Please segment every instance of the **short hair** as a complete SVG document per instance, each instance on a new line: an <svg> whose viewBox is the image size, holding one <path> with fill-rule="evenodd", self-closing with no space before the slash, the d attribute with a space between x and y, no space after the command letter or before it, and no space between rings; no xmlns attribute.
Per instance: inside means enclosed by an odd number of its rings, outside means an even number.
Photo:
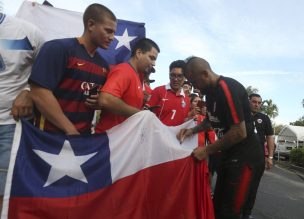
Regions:
<svg viewBox="0 0 304 219"><path fill-rule="evenodd" d="M212 70L209 63L204 59L199 57L193 56L191 56L185 59L184 73L188 73L185 71L199 72L203 70L205 71L208 70L212 71Z"/></svg>
<svg viewBox="0 0 304 219"><path fill-rule="evenodd" d="M86 29L87 23L89 19L102 22L105 16L106 17L107 17L113 20L113 21L117 21L116 17L112 11L110 9L103 5L96 3L89 5L86 9L83 15L83 21L85 29Z"/></svg>
<svg viewBox="0 0 304 219"><path fill-rule="evenodd" d="M199 97L199 95L195 93L192 93L189 95L190 99L190 103L192 103L196 97Z"/></svg>
<svg viewBox="0 0 304 219"><path fill-rule="evenodd" d="M262 98L261 97L259 94L253 93L249 95L249 99L253 98L254 97Z"/></svg>
<svg viewBox="0 0 304 219"><path fill-rule="evenodd" d="M182 70L184 73L183 69L184 71L185 61L181 60L177 60L175 61L174 61L170 64L169 69L170 73L172 69L175 68L182 68Z"/></svg>
<svg viewBox="0 0 304 219"><path fill-rule="evenodd" d="M138 40L135 44L132 49L131 56L131 57L135 56L137 50L140 49L141 49L143 53L145 53L149 51L153 48L155 48L158 52L159 54L160 50L157 44L152 40L148 38L143 38L139 40Z"/></svg>

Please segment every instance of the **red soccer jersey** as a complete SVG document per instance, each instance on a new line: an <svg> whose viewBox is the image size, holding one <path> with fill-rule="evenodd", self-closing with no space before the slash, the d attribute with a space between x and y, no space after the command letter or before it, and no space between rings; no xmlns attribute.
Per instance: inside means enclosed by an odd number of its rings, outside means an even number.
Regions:
<svg viewBox="0 0 304 219"><path fill-rule="evenodd" d="M207 131L200 132L198 133L199 143L199 147L203 147L206 146L206 139L208 142L208 144L213 144L215 142L216 138L216 134L213 130L209 130ZM195 117L197 125L198 124L200 124L206 117L207 116L201 115L196 115Z"/></svg>
<svg viewBox="0 0 304 219"><path fill-rule="evenodd" d="M144 83L144 87L146 88L144 88L146 92L150 95L151 95L153 90L151 88L148 84Z"/></svg>
<svg viewBox="0 0 304 219"><path fill-rule="evenodd" d="M127 104L134 107L138 109L142 109L144 95L143 94L143 89L142 84L138 75L131 66L127 63L119 64L111 69L106 82L104 86L102 87L101 91L112 95L119 98ZM122 116L117 115L105 110L106 111L102 111L100 119L96 127L96 133L100 133L109 129L116 125L121 123L127 118Z"/></svg>
<svg viewBox="0 0 304 219"><path fill-rule="evenodd" d="M170 126L176 126L184 123L187 117L190 110L190 102L189 97L185 95L183 91L176 93L172 90L169 84L155 88L152 92L151 100L148 101L147 105L151 107L157 105L161 106L153 111L156 115L165 125Z"/></svg>

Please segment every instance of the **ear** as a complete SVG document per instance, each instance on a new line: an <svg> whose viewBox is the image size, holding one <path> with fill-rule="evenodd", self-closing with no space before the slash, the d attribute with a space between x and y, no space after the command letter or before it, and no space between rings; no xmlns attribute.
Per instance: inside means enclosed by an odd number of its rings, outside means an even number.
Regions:
<svg viewBox="0 0 304 219"><path fill-rule="evenodd" d="M93 19L89 19L87 22L87 29L90 30L94 27L96 23Z"/></svg>
<svg viewBox="0 0 304 219"><path fill-rule="evenodd" d="M136 53L136 58L139 59L142 53L142 50L141 49L137 49L135 55Z"/></svg>
<svg viewBox="0 0 304 219"><path fill-rule="evenodd" d="M209 76L209 71L207 70L202 70L201 74L204 78L208 78Z"/></svg>

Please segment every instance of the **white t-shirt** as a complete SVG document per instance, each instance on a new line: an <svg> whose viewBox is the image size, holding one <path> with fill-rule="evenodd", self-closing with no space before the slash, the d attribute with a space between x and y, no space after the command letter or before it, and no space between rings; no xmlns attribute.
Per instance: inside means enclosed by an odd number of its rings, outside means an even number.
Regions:
<svg viewBox="0 0 304 219"><path fill-rule="evenodd" d="M36 56L44 41L42 34L38 28L33 25L18 18L5 15L0 13L0 124L14 124L15 122L10 114L13 101L24 88L28 87L28 79L30 75L32 66Z"/></svg>

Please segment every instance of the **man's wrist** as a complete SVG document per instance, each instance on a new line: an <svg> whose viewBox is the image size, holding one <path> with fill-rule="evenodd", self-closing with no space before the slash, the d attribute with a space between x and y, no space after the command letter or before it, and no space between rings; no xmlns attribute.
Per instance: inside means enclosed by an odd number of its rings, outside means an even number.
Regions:
<svg viewBox="0 0 304 219"><path fill-rule="evenodd" d="M270 156L267 158L272 160L273 158L273 156Z"/></svg>

